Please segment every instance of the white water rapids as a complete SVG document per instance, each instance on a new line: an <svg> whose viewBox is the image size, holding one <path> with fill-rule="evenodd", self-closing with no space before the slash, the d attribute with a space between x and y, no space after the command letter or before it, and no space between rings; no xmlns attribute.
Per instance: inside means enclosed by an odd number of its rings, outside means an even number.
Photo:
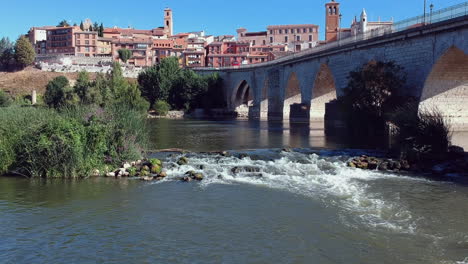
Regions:
<svg viewBox="0 0 468 264"><path fill-rule="evenodd" d="M241 159L234 157L225 157L217 155L190 155L189 164L181 166L174 165L181 156L174 156L167 161L172 165L167 170L168 176L166 180L176 180L189 171L193 171L203 173L205 177L201 185L207 187L212 184L247 184L282 190L320 200L326 203L351 212L359 217L359 221L367 224L372 227L390 229L406 233L413 233L417 227L417 220L412 216L411 212L399 203L397 196L395 200L387 200L377 194L368 191L368 182L381 179L395 178L413 183L427 180L421 178L407 177L401 175L371 171L367 171L346 167L347 156L320 156L316 154L306 154L295 152L282 152L278 154L273 152L265 151ZM232 168L240 168L241 172L233 173ZM242 168L248 168L248 172ZM347 224L352 224L350 220Z"/></svg>

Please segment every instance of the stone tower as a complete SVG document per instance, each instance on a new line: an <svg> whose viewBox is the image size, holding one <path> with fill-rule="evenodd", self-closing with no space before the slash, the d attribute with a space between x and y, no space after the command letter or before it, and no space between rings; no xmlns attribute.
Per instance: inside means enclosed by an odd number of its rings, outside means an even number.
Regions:
<svg viewBox="0 0 468 264"><path fill-rule="evenodd" d="M170 36L174 35L173 34L173 16L172 11L170 8L166 8L164 11L164 31L165 35Z"/></svg>
<svg viewBox="0 0 468 264"><path fill-rule="evenodd" d="M330 0L332 1L330 2L325 5L326 9L326 34L325 38L326 42L330 42L338 40L337 39L339 27L340 4L334 0Z"/></svg>

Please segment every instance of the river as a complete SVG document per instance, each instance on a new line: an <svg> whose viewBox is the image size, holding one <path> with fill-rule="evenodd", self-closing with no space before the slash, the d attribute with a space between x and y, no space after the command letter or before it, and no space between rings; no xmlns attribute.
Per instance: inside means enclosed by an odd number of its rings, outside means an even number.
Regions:
<svg viewBox="0 0 468 264"><path fill-rule="evenodd" d="M393 263L468 263L468 186L451 182L435 181L413 175L400 175L352 169L345 166L345 159L360 152L345 149L359 147L374 148L379 146L371 141L349 143L324 136L320 126L310 126L263 122L225 121L154 120L152 126L153 149L183 148L195 151L228 150L241 150L233 154L246 153L250 156L242 159L209 154L189 154L189 164L180 167L173 165L179 156L167 156L168 178L160 182L146 183L134 180L96 179L70 181L58 180L31 180L0 177L0 263ZM176 179L189 170L203 171L206 178L202 182L182 183ZM232 169L238 167L255 168L255 172L232 173ZM280 151L282 147L301 148L293 152Z"/></svg>

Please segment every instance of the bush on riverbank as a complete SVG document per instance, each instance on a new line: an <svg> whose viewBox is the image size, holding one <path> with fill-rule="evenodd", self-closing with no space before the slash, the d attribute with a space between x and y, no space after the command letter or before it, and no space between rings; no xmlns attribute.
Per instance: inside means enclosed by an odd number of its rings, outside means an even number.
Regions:
<svg viewBox="0 0 468 264"><path fill-rule="evenodd" d="M113 168L120 165L123 161L141 159L143 147L147 140L145 115L140 112L124 107L111 107L107 109L87 106L64 109L60 112L51 109L11 107L0 110L0 121L3 125L0 129L0 174L13 172L32 177L61 177L68 178L85 177L93 174L96 169L102 173L106 173L106 167Z"/></svg>
<svg viewBox="0 0 468 264"><path fill-rule="evenodd" d="M426 160L437 159L443 158L447 154L451 141L451 127L449 121L445 120L441 112L437 109L419 109L417 104L412 103L397 109L391 116L391 121L396 125L396 138L402 157L414 163Z"/></svg>
<svg viewBox="0 0 468 264"><path fill-rule="evenodd" d="M153 107L157 115L162 116L166 116L170 110L170 105L166 102L161 100L157 100Z"/></svg>

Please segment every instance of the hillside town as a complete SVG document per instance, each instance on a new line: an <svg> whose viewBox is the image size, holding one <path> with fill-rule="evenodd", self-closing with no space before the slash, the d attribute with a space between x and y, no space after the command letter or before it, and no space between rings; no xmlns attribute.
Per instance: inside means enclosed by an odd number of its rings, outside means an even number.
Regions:
<svg viewBox="0 0 468 264"><path fill-rule="evenodd" d="M268 62L285 56L344 38L361 34L376 28L391 27L394 22L368 22L365 10L363 10L360 19L355 18L349 28L341 28L341 22L340 3L333 0L325 5L326 19L325 40L319 40L320 27L315 24L273 25L267 26L266 31L250 32L245 28L236 29L237 35L225 35L217 36L209 35L204 31L181 33L175 33L173 29L174 24L173 11L169 8L164 9L163 26L147 30L131 28L110 27L106 28L93 26L92 20L87 19L79 25L70 26L68 25L31 27L27 35L36 52L36 61L38 65L91 65L98 66L107 65L114 61L124 61L126 65L142 68L156 65L165 57L174 56L179 58L180 67L219 67L238 66ZM128 50L130 54L127 58L122 58L120 50Z"/></svg>

